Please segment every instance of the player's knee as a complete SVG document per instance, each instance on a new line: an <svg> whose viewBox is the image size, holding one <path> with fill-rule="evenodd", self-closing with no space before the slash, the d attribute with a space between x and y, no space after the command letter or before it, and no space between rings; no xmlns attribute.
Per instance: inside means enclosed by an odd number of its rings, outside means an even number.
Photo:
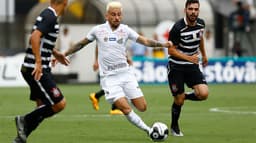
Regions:
<svg viewBox="0 0 256 143"><path fill-rule="evenodd" d="M201 93L199 97L200 97L201 100L206 100L208 97L208 92L205 92Z"/></svg>
<svg viewBox="0 0 256 143"><path fill-rule="evenodd" d="M200 100L206 100L208 97L208 93L209 95L208 90L201 90L197 95Z"/></svg>
<svg viewBox="0 0 256 143"><path fill-rule="evenodd" d="M147 106L144 104L145 105L138 107L140 108L136 108L141 112L145 112L147 110Z"/></svg>
<svg viewBox="0 0 256 143"><path fill-rule="evenodd" d="M208 98L209 90L208 92L208 87L204 85L202 86L200 87L202 88L199 88L196 90L195 91L196 96L201 100L206 100Z"/></svg>
<svg viewBox="0 0 256 143"><path fill-rule="evenodd" d="M174 97L174 101L176 105L182 106L184 103L185 99L185 95L183 94L178 94L178 95Z"/></svg>
<svg viewBox="0 0 256 143"><path fill-rule="evenodd" d="M184 100L176 100L174 101L176 105L182 106L184 104Z"/></svg>
<svg viewBox="0 0 256 143"><path fill-rule="evenodd" d="M52 106L53 111L56 113L61 111L65 108L66 104L66 102L65 98L58 103Z"/></svg>

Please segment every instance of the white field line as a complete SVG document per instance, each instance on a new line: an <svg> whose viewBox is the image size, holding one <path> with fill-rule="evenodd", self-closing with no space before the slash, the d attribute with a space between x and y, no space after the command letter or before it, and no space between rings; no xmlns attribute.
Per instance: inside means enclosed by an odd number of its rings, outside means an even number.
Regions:
<svg viewBox="0 0 256 143"><path fill-rule="evenodd" d="M217 112L231 114L242 114L247 115L249 114L256 115L256 111L250 111L242 110L244 111L240 110L245 108L248 109L250 108L246 107L234 107L236 108L228 107L217 107L213 108L210 108L209 111L212 112Z"/></svg>
<svg viewBox="0 0 256 143"><path fill-rule="evenodd" d="M256 111L241 111L241 109L247 108L248 110L248 107L233 107L235 108L229 107L215 107L208 110L211 112L215 112L231 114L242 114L246 115L250 114L252 115L256 115ZM73 118L109 118L115 116L115 117L118 116L122 117L124 115L118 115L102 114L73 114L65 115L60 114L56 115L52 118L68 118L66 117ZM0 119L15 119L13 118L17 115L0 115Z"/></svg>

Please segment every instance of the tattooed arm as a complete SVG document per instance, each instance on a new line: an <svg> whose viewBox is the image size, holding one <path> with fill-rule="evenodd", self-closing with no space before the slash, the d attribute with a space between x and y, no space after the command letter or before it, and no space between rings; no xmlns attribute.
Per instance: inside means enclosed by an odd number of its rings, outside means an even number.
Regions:
<svg viewBox="0 0 256 143"><path fill-rule="evenodd" d="M166 42L162 42L150 39L147 38L143 36L139 36L136 42L137 42L149 47L163 47L168 48L172 46L173 45L172 42L168 41Z"/></svg>
<svg viewBox="0 0 256 143"><path fill-rule="evenodd" d="M88 44L93 41L90 41L86 38L82 40L75 44L70 48L66 51L64 53L65 56L68 56L74 53L75 53L83 48Z"/></svg>

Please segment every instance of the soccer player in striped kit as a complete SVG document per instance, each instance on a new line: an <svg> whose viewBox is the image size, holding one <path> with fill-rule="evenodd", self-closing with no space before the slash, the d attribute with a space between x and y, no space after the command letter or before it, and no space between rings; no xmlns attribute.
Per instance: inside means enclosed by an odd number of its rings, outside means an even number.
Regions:
<svg viewBox="0 0 256 143"><path fill-rule="evenodd" d="M17 136L12 143L26 143L27 138L38 126L44 119L50 117L64 109L66 103L65 99L52 77L51 71L51 67L49 65L52 55L61 63L65 65L69 65L69 62L62 53L58 52L55 48L55 44L59 30L58 17L62 15L64 12L68 2L68 0L50 0L50 6L42 11L40 15L36 19L36 21L33 27L29 42L29 46L26 50L26 54L22 65L21 72L24 78L28 84L30 88L30 99L36 102L37 108L23 116L16 116L15 119L17 130Z"/></svg>
<svg viewBox="0 0 256 143"><path fill-rule="evenodd" d="M181 108L184 103L186 99L195 101L199 101L207 99L208 95L208 87L205 79L199 67L199 54L201 54L203 66L206 66L208 62L204 46L203 31L204 33L205 24L202 19L198 18L200 5L199 0L187 0L185 4L185 17L177 21L170 31L169 36L169 41L173 42L173 46L168 49L169 57L168 72L168 76L169 86L173 96L174 100L171 111L172 113L171 132L173 136L183 136L183 134L180 130L178 122L180 116ZM184 88L184 84L193 89L194 91L190 93L185 93Z"/></svg>

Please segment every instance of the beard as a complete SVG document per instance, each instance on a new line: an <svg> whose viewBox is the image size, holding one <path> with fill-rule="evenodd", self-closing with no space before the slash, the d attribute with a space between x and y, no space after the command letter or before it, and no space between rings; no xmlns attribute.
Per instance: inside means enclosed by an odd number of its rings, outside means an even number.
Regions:
<svg viewBox="0 0 256 143"><path fill-rule="evenodd" d="M113 24L111 26L113 29L117 29L119 25Z"/></svg>
<svg viewBox="0 0 256 143"><path fill-rule="evenodd" d="M193 23L197 20L198 16L194 14L189 14L191 15L186 14L188 15L186 16L189 22L192 23Z"/></svg>
<svg viewBox="0 0 256 143"><path fill-rule="evenodd" d="M119 27L120 23L119 21L114 21L116 22L113 22L110 24L112 28L116 28L115 29Z"/></svg>

